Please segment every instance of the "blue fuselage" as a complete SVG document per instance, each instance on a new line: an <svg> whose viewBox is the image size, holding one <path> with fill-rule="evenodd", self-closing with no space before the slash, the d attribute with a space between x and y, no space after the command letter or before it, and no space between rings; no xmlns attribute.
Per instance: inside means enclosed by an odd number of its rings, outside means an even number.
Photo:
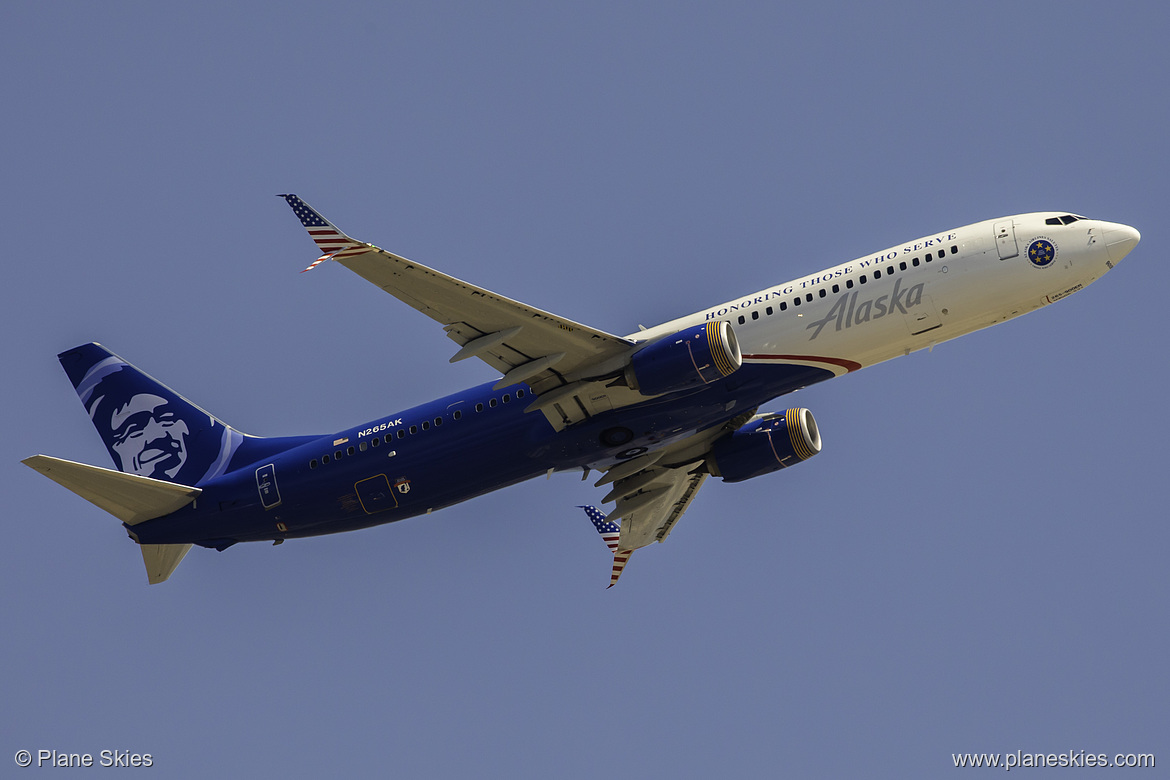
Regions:
<svg viewBox="0 0 1170 780"><path fill-rule="evenodd" d="M290 449L200 485L203 491L196 502L172 514L134 526L133 532L142 544L192 543L223 549L237 542L275 540L336 533L392 522L436 510L554 470L575 469L635 456L667 439L719 425L778 396L834 376L821 368L789 365L746 365L732 376L694 391L662 396L628 408L602 415L557 432L540 412L524 412L534 396L524 383L493 391L491 382L328 436L290 439Z"/></svg>

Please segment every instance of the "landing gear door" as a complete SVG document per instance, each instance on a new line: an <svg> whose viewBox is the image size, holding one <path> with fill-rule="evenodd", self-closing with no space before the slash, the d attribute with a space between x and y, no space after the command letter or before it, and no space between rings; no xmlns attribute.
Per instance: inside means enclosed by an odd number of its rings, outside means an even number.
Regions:
<svg viewBox="0 0 1170 780"><path fill-rule="evenodd" d="M995 239L1000 259L1003 260L1015 257L1019 254L1014 229L1014 224L1012 220L1004 220L994 224Z"/></svg>

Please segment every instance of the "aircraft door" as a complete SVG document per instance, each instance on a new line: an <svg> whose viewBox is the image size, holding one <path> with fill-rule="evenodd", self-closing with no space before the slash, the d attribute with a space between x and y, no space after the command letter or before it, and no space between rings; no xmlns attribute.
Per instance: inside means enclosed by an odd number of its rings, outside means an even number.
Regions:
<svg viewBox="0 0 1170 780"><path fill-rule="evenodd" d="M262 504L266 510L274 508L281 503L279 491L276 481L274 464L268 464L257 469L255 473L256 483Z"/></svg>
<svg viewBox="0 0 1170 780"><path fill-rule="evenodd" d="M1015 257L1019 254L1014 229L1014 222L1011 220L1006 220L995 223L994 230L996 243L1000 259L1004 260Z"/></svg>

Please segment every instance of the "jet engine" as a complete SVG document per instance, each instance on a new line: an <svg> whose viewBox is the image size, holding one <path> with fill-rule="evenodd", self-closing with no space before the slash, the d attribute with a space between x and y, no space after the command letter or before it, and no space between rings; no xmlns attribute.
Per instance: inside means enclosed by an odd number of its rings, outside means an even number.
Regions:
<svg viewBox="0 0 1170 780"><path fill-rule="evenodd" d="M782 413L768 413L755 416L732 434L716 442L709 453L707 461L711 473L727 482L738 482L788 467L812 457L822 450L822 442L813 414L808 409L796 408Z"/></svg>
<svg viewBox="0 0 1170 780"><path fill-rule="evenodd" d="M697 325L651 343L634 354L625 372L627 384L642 394L649 396L683 390L722 379L740 368L742 364L742 354L730 323L726 321L712 321L701 325Z"/></svg>

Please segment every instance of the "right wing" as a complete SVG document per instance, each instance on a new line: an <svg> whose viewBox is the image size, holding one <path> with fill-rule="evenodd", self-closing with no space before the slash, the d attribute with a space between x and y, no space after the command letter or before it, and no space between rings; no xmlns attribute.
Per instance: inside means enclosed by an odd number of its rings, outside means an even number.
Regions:
<svg viewBox="0 0 1170 780"><path fill-rule="evenodd" d="M755 415L755 408L743 412L722 425L693 433L660 449L608 466L594 486L613 485L601 503L616 501L615 508L607 515L592 507L583 507L614 555L610 587L616 583L633 551L656 542L664 542L687 510L710 473L707 464L707 457L715 441L742 426Z"/></svg>
<svg viewBox="0 0 1170 780"><path fill-rule="evenodd" d="M616 584L634 550L652 543L665 541L677 521L687 509L708 474L700 469L702 461L677 467L660 467L652 463L627 477L622 477L605 500L618 496L618 507L607 515L591 505L582 507L614 556L609 588ZM597 484L605 484L605 477Z"/></svg>
<svg viewBox="0 0 1170 780"><path fill-rule="evenodd" d="M525 380L537 395L573 382L595 378L620 370L635 343L505 297L345 235L295 194L281 196L288 202L323 254L309 268L332 258L385 291L442 324L449 337L462 347L450 362L475 356L504 375L497 388Z"/></svg>

